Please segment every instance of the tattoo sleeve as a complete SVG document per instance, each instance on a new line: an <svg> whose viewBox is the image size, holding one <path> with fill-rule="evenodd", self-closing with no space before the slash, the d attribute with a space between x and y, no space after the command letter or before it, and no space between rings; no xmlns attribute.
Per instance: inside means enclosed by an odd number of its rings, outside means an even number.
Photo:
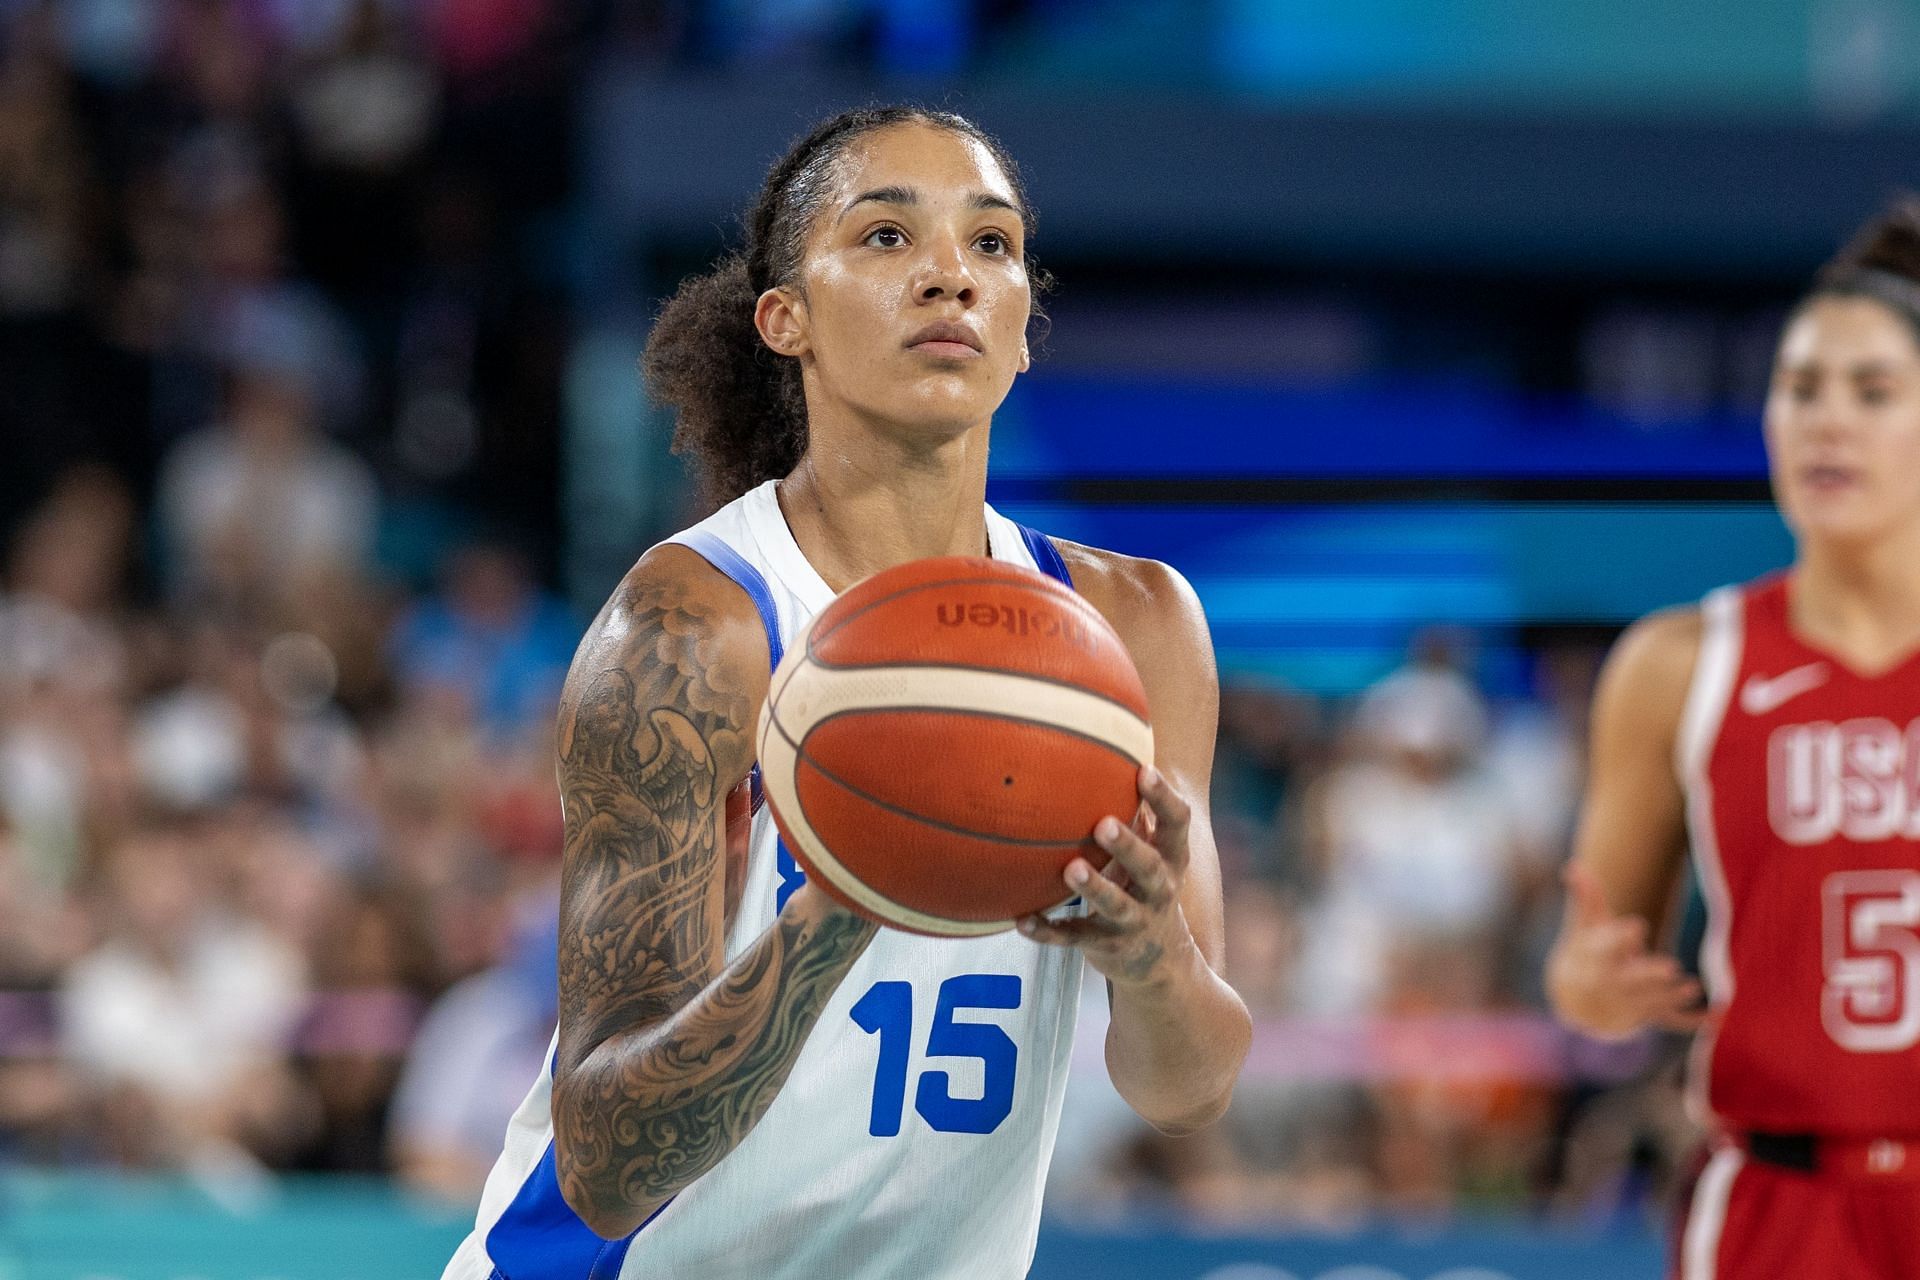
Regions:
<svg viewBox="0 0 1920 1280"><path fill-rule="evenodd" d="M724 796L751 764L750 717L764 679L764 651L748 659L728 648L725 612L681 580L641 574L624 586L578 654L561 705L559 747L566 834L559 963L561 1039L552 1100L558 1170L565 1199L596 1232L621 1235L731 1152L772 1103L825 1003L875 930L855 917L796 899L755 943L723 968Z"/></svg>

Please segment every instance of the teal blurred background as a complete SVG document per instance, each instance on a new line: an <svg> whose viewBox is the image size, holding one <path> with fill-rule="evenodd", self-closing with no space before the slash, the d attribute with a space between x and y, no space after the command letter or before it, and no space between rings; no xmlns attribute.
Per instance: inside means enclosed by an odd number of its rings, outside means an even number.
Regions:
<svg viewBox="0 0 1920 1280"><path fill-rule="evenodd" d="M0 1276L8 1280L60 1280L77 1275L109 1280L392 1280L437 1273L471 1224L445 1207L407 1199L382 1181L348 1178L287 1180L247 1205L220 1204L175 1182L41 1177L14 1177L7 1188L12 1227L0 1241ZM1511 1224L1477 1223L1445 1232L1375 1230L1362 1235L1314 1237L1196 1232L1175 1221L1093 1230L1050 1225L1043 1233L1032 1276L1041 1280L1097 1275L1115 1280L1316 1280L1387 1280L1388 1276L1417 1280L1485 1280L1493 1274L1550 1274L1562 1280L1596 1280L1659 1268L1660 1250L1641 1234L1620 1232L1526 1231Z"/></svg>

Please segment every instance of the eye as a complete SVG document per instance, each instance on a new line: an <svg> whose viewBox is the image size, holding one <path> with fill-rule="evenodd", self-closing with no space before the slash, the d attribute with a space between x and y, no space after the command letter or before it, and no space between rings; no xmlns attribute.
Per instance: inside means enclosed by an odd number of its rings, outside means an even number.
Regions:
<svg viewBox="0 0 1920 1280"><path fill-rule="evenodd" d="M1011 247L1006 237L998 232L987 232L979 236L975 243L982 251L992 255L1003 256L1011 253Z"/></svg>
<svg viewBox="0 0 1920 1280"><path fill-rule="evenodd" d="M888 249L900 247L906 243L906 237L899 228L888 225L882 225L869 232L862 242L873 247Z"/></svg>
<svg viewBox="0 0 1920 1280"><path fill-rule="evenodd" d="M1892 389L1883 385L1868 385L1859 388L1859 398L1862 404L1871 407L1883 407L1893 399Z"/></svg>

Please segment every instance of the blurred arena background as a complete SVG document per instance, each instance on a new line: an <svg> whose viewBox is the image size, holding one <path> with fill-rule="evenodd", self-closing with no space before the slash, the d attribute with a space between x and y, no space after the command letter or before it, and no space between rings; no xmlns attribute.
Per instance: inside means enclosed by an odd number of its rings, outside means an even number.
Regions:
<svg viewBox="0 0 1920 1280"><path fill-rule="evenodd" d="M0 0L0 1278L383 1280L438 1274L551 1032L558 828L548 728L557 685L585 619L640 549L691 519L690 495L633 367L659 298L722 249L766 162L821 112L903 97L963 109L1010 144L1039 206L1038 258L1060 278L1046 352L997 420L994 502L1024 522L1180 566L1208 605L1226 683L1214 804L1228 880L1230 976L1259 1018L1255 1051L1227 1121L1180 1142L1145 1131L1104 1083L1090 1003L1034 1275L1199 1280L1569 1280L1656 1276L1696 1140L1677 1095L1679 1045L1583 1043L1544 1016L1538 979L1580 785L1584 708L1599 655L1625 619L1785 561L1787 538L1769 505L1757 419L1779 319L1815 264L1894 189L1920 179L1920 13L1904 0L1203 0Z"/></svg>

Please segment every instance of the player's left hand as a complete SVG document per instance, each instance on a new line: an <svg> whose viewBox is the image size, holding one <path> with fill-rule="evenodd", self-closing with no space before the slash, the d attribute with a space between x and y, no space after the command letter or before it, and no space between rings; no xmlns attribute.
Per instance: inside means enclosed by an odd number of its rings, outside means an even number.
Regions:
<svg viewBox="0 0 1920 1280"><path fill-rule="evenodd" d="M1094 841L1111 855L1105 870L1097 872L1084 858L1075 857L1063 871L1064 882L1086 902L1087 915L1055 921L1034 913L1016 922L1023 935L1044 943L1080 948L1090 964L1116 986L1147 984L1160 972L1166 959L1176 957L1195 945L1179 901L1189 859L1189 803L1151 765L1140 770L1139 789L1144 805L1131 828L1116 817L1101 818L1094 831Z"/></svg>

